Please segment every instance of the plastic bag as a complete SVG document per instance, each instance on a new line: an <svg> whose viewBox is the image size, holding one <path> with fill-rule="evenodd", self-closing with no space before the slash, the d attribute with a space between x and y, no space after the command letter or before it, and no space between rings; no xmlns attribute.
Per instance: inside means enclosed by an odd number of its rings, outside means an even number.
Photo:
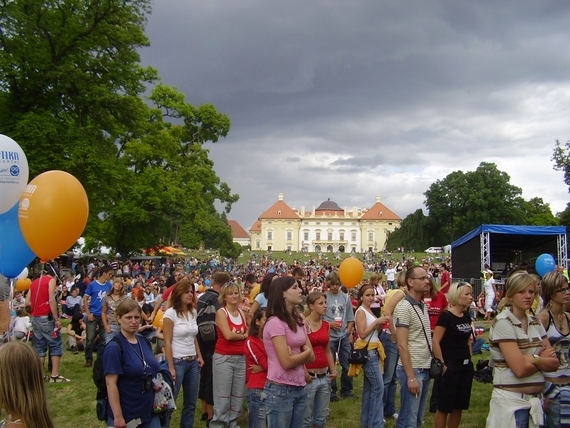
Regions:
<svg viewBox="0 0 570 428"><path fill-rule="evenodd" d="M162 374L158 373L153 380L154 388L155 392L153 408L153 413L159 413L163 412L167 410L172 410L176 409L175 401L173 396L173 392L170 386L163 380Z"/></svg>

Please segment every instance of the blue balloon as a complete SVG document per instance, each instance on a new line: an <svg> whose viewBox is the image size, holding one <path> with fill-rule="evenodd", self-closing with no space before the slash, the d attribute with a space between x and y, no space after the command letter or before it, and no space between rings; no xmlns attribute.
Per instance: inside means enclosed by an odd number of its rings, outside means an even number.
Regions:
<svg viewBox="0 0 570 428"><path fill-rule="evenodd" d="M554 271L556 263L554 257L551 255L546 253L540 255L536 260L535 264L535 268L538 274L542 277L548 273Z"/></svg>
<svg viewBox="0 0 570 428"><path fill-rule="evenodd" d="M26 242L21 232L18 217L18 202L10 210L0 215L0 273L8 278L16 278L28 264L36 257Z"/></svg>

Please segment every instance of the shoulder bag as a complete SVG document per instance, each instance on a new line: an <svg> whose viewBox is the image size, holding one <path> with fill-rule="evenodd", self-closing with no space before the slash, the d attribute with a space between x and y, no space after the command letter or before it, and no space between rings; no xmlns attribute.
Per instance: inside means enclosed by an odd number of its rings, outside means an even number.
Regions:
<svg viewBox="0 0 570 428"><path fill-rule="evenodd" d="M427 345L431 355L431 359L429 373L429 378L434 379L440 377L443 371L443 362L434 356L432 349L429 342L423 321L420 315L415 308L415 305L412 305L416 314L417 315L425 337Z"/></svg>

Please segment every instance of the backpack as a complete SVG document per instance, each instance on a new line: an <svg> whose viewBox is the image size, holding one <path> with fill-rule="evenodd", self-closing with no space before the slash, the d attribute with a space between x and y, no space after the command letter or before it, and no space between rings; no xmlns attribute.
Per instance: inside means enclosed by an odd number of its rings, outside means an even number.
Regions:
<svg viewBox="0 0 570 428"><path fill-rule="evenodd" d="M206 305L199 309L196 319L200 336L203 342L211 342L216 341L217 337L216 332L216 325L215 321L217 309L215 304L216 294L210 292L205 295L203 299L199 300L198 304L202 303Z"/></svg>
<svg viewBox="0 0 570 428"><path fill-rule="evenodd" d="M96 398L96 412L98 420L103 421L107 421L107 406L108 396L105 376L103 364L103 354L106 347L105 344L100 354L94 362L92 378L97 389ZM118 344L121 354L121 359L122 361L123 347L121 340L115 335L111 340Z"/></svg>

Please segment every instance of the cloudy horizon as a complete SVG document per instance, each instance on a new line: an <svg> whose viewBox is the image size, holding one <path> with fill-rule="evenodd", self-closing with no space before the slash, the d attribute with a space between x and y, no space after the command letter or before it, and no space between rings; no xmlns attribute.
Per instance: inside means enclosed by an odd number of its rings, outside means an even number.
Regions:
<svg viewBox="0 0 570 428"><path fill-rule="evenodd" d="M425 192L433 182L456 170L473 171L482 161L491 162L511 176L511 183L523 189L523 198L542 197L555 213L564 210L569 199L562 172L554 171L551 158L556 138L563 142L570 140L570 33L570 5L560 2L504 1L457 2L453 1L416 2L315 0L229 1L163 0L155 2L146 30L152 47L141 49L142 63L158 68L162 81L181 90L191 104L211 103L230 117L232 125L228 137L215 144L207 144L217 175L241 196L227 217L236 220L246 229L283 194L288 206L310 210L329 198L342 207L370 207L378 194L385 205L403 218L423 206Z"/></svg>

